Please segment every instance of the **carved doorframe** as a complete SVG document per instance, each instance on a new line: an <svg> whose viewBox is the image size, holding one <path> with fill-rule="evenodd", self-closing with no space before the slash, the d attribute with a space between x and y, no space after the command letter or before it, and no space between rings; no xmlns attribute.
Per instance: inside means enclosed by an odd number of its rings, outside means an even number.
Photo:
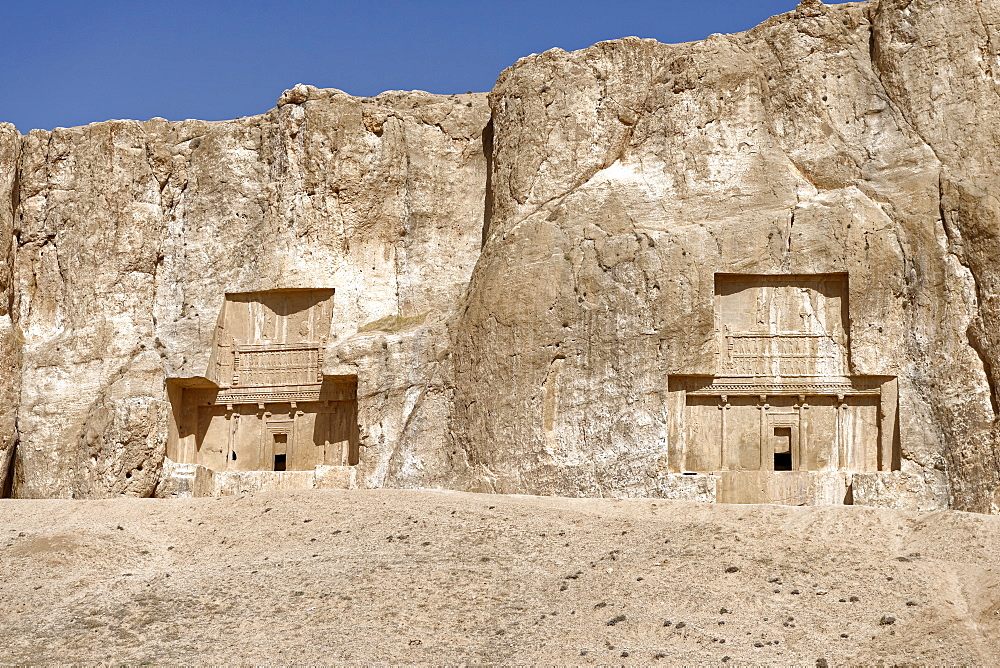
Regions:
<svg viewBox="0 0 1000 668"><path fill-rule="evenodd" d="M774 470L774 460L776 437L774 432L776 428L790 428L790 437L791 470L795 471L800 470L801 458L800 417L799 412L795 409L776 409L772 407L766 413L766 427L764 437L761 447L764 455L763 461L768 467L761 470Z"/></svg>
<svg viewBox="0 0 1000 668"><path fill-rule="evenodd" d="M286 435L286 440L285 444L286 470L290 462L290 457L294 444L294 420L291 418L282 418L278 419L268 418L265 423L264 434L264 443L262 449L266 459L264 460L270 463L271 470L274 470L274 462L275 452L274 444L276 435Z"/></svg>

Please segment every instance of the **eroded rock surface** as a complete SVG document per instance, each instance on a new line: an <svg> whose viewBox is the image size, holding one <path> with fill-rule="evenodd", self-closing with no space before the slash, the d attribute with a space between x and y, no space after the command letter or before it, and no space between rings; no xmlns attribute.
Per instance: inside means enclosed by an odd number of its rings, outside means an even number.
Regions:
<svg viewBox="0 0 1000 668"><path fill-rule="evenodd" d="M851 373L898 377L901 470L919 473L944 505L949 484L956 507L986 511L996 507L995 405L990 317L997 223L987 184L994 178L997 47L990 38L996 3L961 2L873 2L828 6L811 1L746 33L675 46L630 37L569 54L558 49L524 59L503 73L491 96L494 128L493 218L456 337L456 431L485 487L502 491L560 490L583 494L640 493L662 466L669 424L666 374L701 374L714 367L713 274L821 274L846 271L850 276Z"/></svg>
<svg viewBox="0 0 1000 668"><path fill-rule="evenodd" d="M503 492L627 496L715 494L716 478L677 478L688 469L677 434L686 430L670 378L719 375L718 275L841 276L848 284L844 377L887 379L879 396L878 442L856 503L1000 512L1000 436L997 431L1000 273L995 265L1000 212L996 197L1000 4L993 0L883 0L835 5L808 0L749 31L676 46L630 37L571 53L556 49L523 59L501 74L493 93L447 96L392 91L371 99L296 85L265 115L223 122L116 121L20 136L8 125L0 133L0 369L0 479L11 478L11 495L28 497L154 494L176 417L163 383L206 376L220 309L227 293L307 288L336 290L323 374L356 378L360 453L352 484L367 487L445 487ZM852 471L840 459L819 467L848 488ZM759 447L764 452L769 424L762 416ZM13 476L4 475L15 442ZM793 407L801 416L808 390Z"/></svg>
<svg viewBox="0 0 1000 668"><path fill-rule="evenodd" d="M284 94L277 108L264 115L225 122L111 121L78 128L31 132L0 158L19 182L13 263L13 316L20 357L4 354L4 363L23 373L13 494L21 497L151 495L159 478L170 414L164 378L205 376L219 312L226 293L278 288L337 287L328 360L360 376L368 390L359 403L363 415L375 415L364 436L373 447L366 459L369 485L401 484L393 476L406 476L406 464L392 466L400 451L444 451L444 422L410 430L413 386L427 394L438 359L416 366L395 354L401 337L375 328L353 343L351 337L366 324L388 317L410 316L413 346L432 349L442 330L439 323L461 296L481 245L486 160L481 137L489 117L485 95L435 96L422 93L388 93L364 100L336 91L300 86ZM0 413L7 439L12 431L8 415ZM12 168L18 147L22 150L16 171ZM440 398L427 397L427 410Z"/></svg>
<svg viewBox="0 0 1000 668"><path fill-rule="evenodd" d="M18 197L17 164L20 152L21 138L13 125L0 123L0 498L9 484L10 465L17 437L16 424L21 371L20 364L20 343L17 330L13 325L11 311L14 295L12 280L15 248L14 243L14 211Z"/></svg>

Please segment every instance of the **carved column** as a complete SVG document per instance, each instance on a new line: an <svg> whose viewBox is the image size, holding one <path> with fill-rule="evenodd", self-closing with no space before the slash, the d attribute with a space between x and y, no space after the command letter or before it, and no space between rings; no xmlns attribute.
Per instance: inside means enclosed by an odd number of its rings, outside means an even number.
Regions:
<svg viewBox="0 0 1000 668"><path fill-rule="evenodd" d="M808 410L810 407L807 402L807 397L800 394L799 399L800 404L798 408L799 412L799 420L798 429L799 433L798 440L797 466L798 470L807 470L807 466L804 463L804 454L809 453L808 444Z"/></svg>
<svg viewBox="0 0 1000 668"><path fill-rule="evenodd" d="M894 460L894 440L898 408L898 380L894 377L882 383L879 398L879 471L892 471Z"/></svg>
<svg viewBox="0 0 1000 668"><path fill-rule="evenodd" d="M286 456L287 466L287 470L298 470L301 465L302 453L304 444L307 440L303 434L302 416L304 416L304 411L299 409L296 402L292 402L292 410L290 414L292 419L291 434L289 438L288 453Z"/></svg>
<svg viewBox="0 0 1000 668"><path fill-rule="evenodd" d="M264 470L273 470L274 458L273 436L268 426L269 419L273 415L271 411L264 409L262 412L261 447L261 453L260 455L261 461L258 466ZM259 410L262 407L258 406Z"/></svg>
<svg viewBox="0 0 1000 668"><path fill-rule="evenodd" d="M728 471L727 432L727 412L730 407L727 395L721 395L720 400L721 427L720 434L720 466L722 471Z"/></svg>
<svg viewBox="0 0 1000 668"><path fill-rule="evenodd" d="M234 346L233 351L233 362L231 383L234 388L240 385L240 377L239 373L240 361L240 355L238 347Z"/></svg>
<svg viewBox="0 0 1000 668"><path fill-rule="evenodd" d="M235 433L238 423L238 415L234 413L234 409L232 404L227 404L226 409L226 417L228 429L228 435L227 446L225 454L225 471L230 469L235 443Z"/></svg>
<svg viewBox="0 0 1000 668"><path fill-rule="evenodd" d="M760 463L759 470L765 471L769 470L774 471L774 457L772 441L768 433L768 412L769 408L766 395L760 395L758 408L760 411Z"/></svg>
<svg viewBox="0 0 1000 668"><path fill-rule="evenodd" d="M844 402L845 398L844 394L838 394L837 398L836 413L836 440L838 456L838 469L842 471L846 470L847 463L846 448L846 437L844 420L843 416L845 415L846 406Z"/></svg>

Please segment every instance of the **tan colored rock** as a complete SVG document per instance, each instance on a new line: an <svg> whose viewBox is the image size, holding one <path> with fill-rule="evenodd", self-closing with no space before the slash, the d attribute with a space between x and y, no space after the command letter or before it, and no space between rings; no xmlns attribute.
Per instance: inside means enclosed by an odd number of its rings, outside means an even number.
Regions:
<svg viewBox="0 0 1000 668"><path fill-rule="evenodd" d="M223 122L116 121L19 137L7 127L0 137L0 231L15 242L0 251L0 361L8 400L0 408L0 475L16 440L13 496L171 496L299 486L442 487L494 492L796 503L856 503L1000 512L1000 434L996 431L1000 337L999 206L995 197L1000 122L998 0L882 0L834 5L808 0L744 33L673 46L629 37L570 53L556 49L519 60L487 96L392 92L366 99L299 83L264 115ZM320 328L303 309L279 306L275 294L304 288L333 291ZM253 332L233 329L222 305L253 293L258 304ZM357 436L315 425L357 411ZM268 333L279 320L294 336ZM297 470L280 470L294 449Z"/></svg>
<svg viewBox="0 0 1000 668"><path fill-rule="evenodd" d="M490 234L474 274L467 309L457 327L455 434L481 479L496 491L601 495L647 494L665 451L671 459L669 374L715 374L718 349L713 303L717 274L849 274L850 375L898 378L899 466L918 469L930 488L940 490L949 470L955 507L988 511L998 465L991 426L997 414L991 400L993 363L976 342L977 322L990 312L980 275L992 271L957 254L954 215L947 213L947 155L921 123L950 126L942 134L989 157L997 153L990 110L968 125L943 116L918 119L915 104L896 102L904 85L911 96L939 84L969 116L981 107L996 110L993 49L974 15L982 3L968 2L874 2L827 6L811 1L746 33L675 46L630 37L569 54L557 49L523 59L502 74L490 98L495 115ZM996 257L995 224L984 214L969 215L983 245L982 257ZM928 68L922 52L963 53L955 67ZM887 63L921 84L894 84ZM927 47L908 50L898 28ZM967 162L964 169L988 175L996 171Z"/></svg>
<svg viewBox="0 0 1000 668"><path fill-rule="evenodd" d="M17 164L20 154L21 138L13 125L0 123L0 499L8 492L10 470L9 466L12 459L17 438L16 421L21 372L20 365L20 343L18 329L14 326L10 311L14 296L12 280L16 242L14 231L14 212L18 195Z"/></svg>
<svg viewBox="0 0 1000 668"><path fill-rule="evenodd" d="M856 473L852 476L851 493L851 501L853 505L873 506L911 511L926 511L942 508L942 497L947 498L947 489L941 489L941 483L934 479L928 480L923 472L895 471L889 474ZM994 508L993 514L998 514Z"/></svg>
<svg viewBox="0 0 1000 668"><path fill-rule="evenodd" d="M988 375L993 424L989 424L975 406L964 406L959 398L935 409L947 442L944 451L954 503L961 509L1000 512L1000 453L995 420L1000 404L1000 358L1000 274L997 263L1000 228L1000 204L992 193L998 188L997 146L1000 141L1000 108L996 103L1000 62L997 27L1000 22L1000 6L995 2L920 2L883 2L884 10L873 15L872 56L879 77L902 116L933 150L941 164L939 185L940 207L938 234L951 262L971 279L974 293L965 299L974 306L973 316L962 333ZM954 395L953 380L945 376L930 381L937 395Z"/></svg>
<svg viewBox="0 0 1000 668"><path fill-rule="evenodd" d="M362 432L362 468L367 486L395 485L393 461L416 451L444 452L446 421L413 429L422 406L434 407L440 353L419 365L393 355L396 345L443 349L441 320L461 295L480 249L486 164L481 135L489 114L484 95L439 96L397 92L360 100L337 91L300 86L283 96L280 107L264 115L225 122L111 121L80 128L35 131L23 138L19 169L18 247L14 258L14 320L23 337L15 497L150 495L158 479L171 416L164 379L206 377L216 324L226 294L278 288L335 287L327 360L331 373L353 373L369 388L359 399L361 414L380 416ZM365 333L360 347L350 339L364 324L402 315L420 322L397 334ZM370 113L383 119L377 133L364 122Z"/></svg>
<svg viewBox="0 0 1000 668"><path fill-rule="evenodd" d="M778 475L761 471L734 471L721 474L717 486L716 501L720 503L767 503L796 506L843 505L850 490L844 475L835 471L793 471Z"/></svg>

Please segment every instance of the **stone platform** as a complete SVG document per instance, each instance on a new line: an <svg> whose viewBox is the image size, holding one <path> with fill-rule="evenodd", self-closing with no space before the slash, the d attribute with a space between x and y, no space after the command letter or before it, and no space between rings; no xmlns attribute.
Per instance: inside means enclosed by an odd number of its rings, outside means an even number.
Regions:
<svg viewBox="0 0 1000 668"><path fill-rule="evenodd" d="M177 463L165 458L161 480L154 495L158 498L181 498L230 496L261 491L315 489L357 489L356 468L349 466L316 466L314 470L296 471L215 471L202 465Z"/></svg>

